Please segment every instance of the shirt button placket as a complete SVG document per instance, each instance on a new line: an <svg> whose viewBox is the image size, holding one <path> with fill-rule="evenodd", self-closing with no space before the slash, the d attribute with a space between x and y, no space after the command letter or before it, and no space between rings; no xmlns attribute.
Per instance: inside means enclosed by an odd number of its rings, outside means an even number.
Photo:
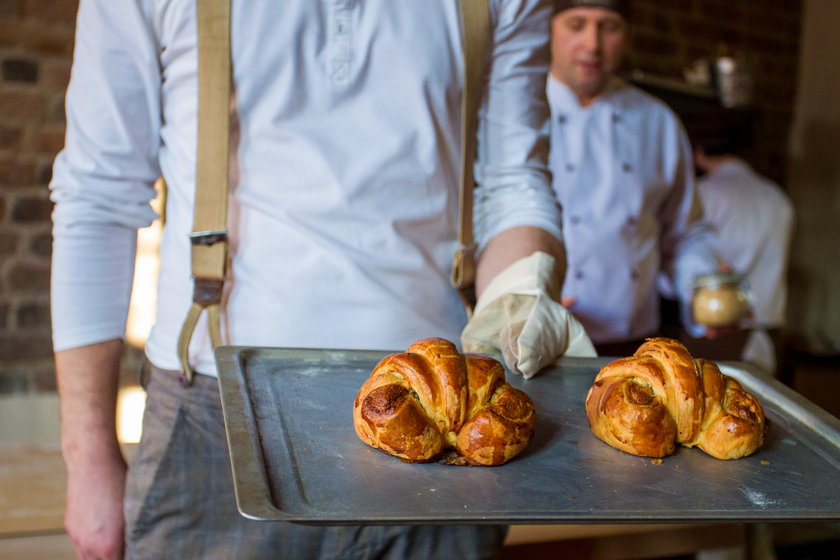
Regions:
<svg viewBox="0 0 840 560"><path fill-rule="evenodd" d="M560 127L564 126L568 120L566 114L560 114L555 117L557 122ZM567 162L562 165L566 172L570 173L574 172L575 168L573 164L569 162ZM561 135L561 137L565 137L565 131L558 129ZM566 158L568 155L566 153Z"/></svg>
<svg viewBox="0 0 840 560"><path fill-rule="evenodd" d="M351 51L350 46L350 36L351 14L353 8L354 0L329 0L329 12L328 33L329 49L328 70L330 80L337 83L345 83L349 78L349 71Z"/></svg>
<svg viewBox="0 0 840 560"><path fill-rule="evenodd" d="M611 121L615 127L621 122L621 114L615 111L611 116ZM621 168L624 173L629 173L633 171L633 165L629 162L626 161L622 163Z"/></svg>

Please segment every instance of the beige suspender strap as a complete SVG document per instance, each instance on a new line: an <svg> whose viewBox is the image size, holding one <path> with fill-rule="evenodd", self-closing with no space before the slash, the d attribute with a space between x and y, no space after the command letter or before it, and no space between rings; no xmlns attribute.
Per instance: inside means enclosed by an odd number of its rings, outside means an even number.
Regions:
<svg viewBox="0 0 840 560"><path fill-rule="evenodd" d="M198 43L198 110L197 153L193 231L190 237L192 248L192 273L194 281L193 300L178 340L178 354L182 369L188 382L192 382L193 372L189 362L189 345L194 330L202 311L206 310L209 333L213 347L221 345L220 310L222 290L226 272L228 243L227 230L227 215L230 101L231 91L230 0L198 0L196 4Z"/></svg>
<svg viewBox="0 0 840 560"><path fill-rule="evenodd" d="M461 134L462 138L460 179L458 239L459 245L454 258L452 270L451 283L457 288L468 314L471 314L475 299L474 286L476 275L475 253L476 247L473 236L473 191L475 183L474 166L478 113L482 97L485 65L484 60L489 44L491 27L488 0L460 0L464 66L464 85L462 99L462 113Z"/></svg>

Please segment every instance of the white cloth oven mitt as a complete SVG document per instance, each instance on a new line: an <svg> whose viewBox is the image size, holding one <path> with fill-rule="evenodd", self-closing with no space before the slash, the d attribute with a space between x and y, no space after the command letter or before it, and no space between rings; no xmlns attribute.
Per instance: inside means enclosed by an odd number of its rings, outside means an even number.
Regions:
<svg viewBox="0 0 840 560"><path fill-rule="evenodd" d="M465 352L480 353L501 353L508 368L528 379L560 356L597 357L594 346L582 326L567 309L560 304L561 279L555 270L555 259L545 252L536 252L515 262L498 274L489 284L478 299L473 315L461 334L462 347Z"/></svg>

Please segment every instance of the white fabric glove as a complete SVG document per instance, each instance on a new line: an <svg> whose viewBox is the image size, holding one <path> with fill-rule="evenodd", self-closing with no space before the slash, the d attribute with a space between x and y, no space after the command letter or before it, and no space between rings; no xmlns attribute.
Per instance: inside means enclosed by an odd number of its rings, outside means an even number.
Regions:
<svg viewBox="0 0 840 560"><path fill-rule="evenodd" d="M483 353L501 353L508 368L527 379L532 377L545 366L560 356L596 357L597 354L591 341L582 326L565 307L559 303L561 280L555 270L553 256L543 252L537 252L515 262L496 276L482 293L476 305L473 316L460 335L464 352Z"/></svg>

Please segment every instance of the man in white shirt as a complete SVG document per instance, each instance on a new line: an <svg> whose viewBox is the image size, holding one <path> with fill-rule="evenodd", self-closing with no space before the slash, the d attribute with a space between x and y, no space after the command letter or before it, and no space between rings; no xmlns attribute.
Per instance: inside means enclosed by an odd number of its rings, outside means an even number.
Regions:
<svg viewBox="0 0 840 560"><path fill-rule="evenodd" d="M602 355L623 355L633 352L643 338L656 334L660 326L659 295L656 285L657 274L666 273L682 302L683 314L687 319L694 277L716 271L717 257L708 227L701 222L702 212L695 190L690 146L678 117L665 104L616 77L627 40L628 0L558 0L559 12L552 19L552 61L546 89L551 110L551 166L555 191L563 209L563 227L568 253L563 295L571 311L583 325Z"/></svg>
<svg viewBox="0 0 840 560"><path fill-rule="evenodd" d="M749 320L749 332L740 354L729 357L753 363L772 373L776 373L778 357L777 338L786 321L788 259L795 219L794 207L788 197L777 184L759 174L738 154L742 148L739 134L730 127L725 127L715 133L708 130L692 135L696 166L703 174L698 181L697 188L704 207L704 215L715 231L721 256L746 278L751 298L752 316Z"/></svg>
<svg viewBox="0 0 840 560"><path fill-rule="evenodd" d="M490 558L497 552L505 532L496 526L316 527L248 521L236 511L211 347L204 313L189 348L188 364L199 374L190 388L179 384L176 342L191 300L190 245L194 193L197 114L196 2L81 0L79 9L74 65L67 97L67 139L54 167L53 327L62 421L62 449L68 472L66 527L81 558L283 558ZM224 284L224 343L259 346L402 349L423 336L459 337L467 316L448 278L456 243L457 194L462 76L461 35L457 2L400 4L385 0L371 1L232 3L232 81L235 94L229 206L230 273ZM571 347L566 337L577 323L551 298L518 297L513 287L537 270L563 270L564 249L547 167L546 105L541 92L548 59L548 7L535 0L492 0L488 68L477 137L475 217L479 250L477 331L497 335L504 329L485 293L517 300L531 323L511 345L481 340L507 357L509 367L528 377ZM115 393L132 276L137 229L152 222L153 182L162 175L168 184L167 220L162 238L157 319L145 350L152 365L143 436L131 468L126 469L114 432ZM528 313L529 308L554 305L552 313Z"/></svg>

